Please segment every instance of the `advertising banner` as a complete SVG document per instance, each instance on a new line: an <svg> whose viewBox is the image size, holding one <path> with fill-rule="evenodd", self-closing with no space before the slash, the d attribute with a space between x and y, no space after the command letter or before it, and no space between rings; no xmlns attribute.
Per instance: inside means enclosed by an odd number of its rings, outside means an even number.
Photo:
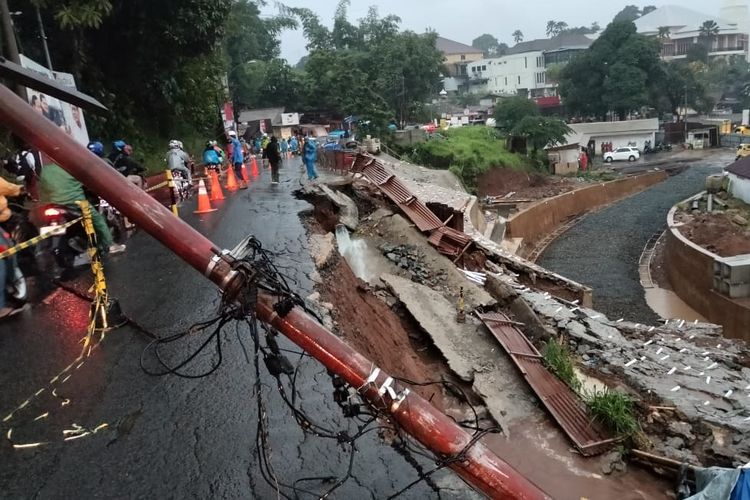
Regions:
<svg viewBox="0 0 750 500"><path fill-rule="evenodd" d="M31 89L27 89L27 96L29 103L35 111L45 116L81 144L85 146L90 142L82 110L78 107ZM60 72L53 72L25 56L20 55L22 67L38 73L48 78L56 80L63 85L76 89L73 75Z"/></svg>

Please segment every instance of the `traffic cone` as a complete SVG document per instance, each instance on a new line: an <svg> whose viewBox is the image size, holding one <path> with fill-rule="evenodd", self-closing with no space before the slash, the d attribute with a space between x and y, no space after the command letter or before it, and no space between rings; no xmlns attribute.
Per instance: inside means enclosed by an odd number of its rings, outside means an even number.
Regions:
<svg viewBox="0 0 750 500"><path fill-rule="evenodd" d="M220 201L225 199L223 194L217 172L215 170L211 170L211 188L210 201Z"/></svg>
<svg viewBox="0 0 750 500"><path fill-rule="evenodd" d="M202 179L199 181L198 198L198 205L197 210L194 211L195 214L201 214L208 213L218 210L211 207L209 197L205 185L204 181Z"/></svg>
<svg viewBox="0 0 750 500"><path fill-rule="evenodd" d="M259 174L258 168L255 156L253 156L252 159L252 173L253 177L257 177Z"/></svg>
<svg viewBox="0 0 750 500"><path fill-rule="evenodd" d="M251 180L250 179L247 172L246 164L243 162L241 171L243 179L245 182L249 182Z"/></svg>
<svg viewBox="0 0 750 500"><path fill-rule="evenodd" d="M233 166L230 166L227 171L227 180L226 189L232 192L237 191L239 188L235 174Z"/></svg>

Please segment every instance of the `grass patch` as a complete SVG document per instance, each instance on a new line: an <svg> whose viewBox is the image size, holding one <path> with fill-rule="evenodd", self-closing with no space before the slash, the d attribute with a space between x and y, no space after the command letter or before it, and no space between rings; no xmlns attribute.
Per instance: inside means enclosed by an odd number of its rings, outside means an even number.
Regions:
<svg viewBox="0 0 750 500"><path fill-rule="evenodd" d="M585 396L586 403L592 415L603 425L617 436L632 437L638 432L639 427L635 412L635 404L632 398L626 394L608 389L603 391L595 391Z"/></svg>
<svg viewBox="0 0 750 500"><path fill-rule="evenodd" d="M521 155L509 152L505 146L505 138L492 128L483 126L468 126L448 130L416 146L409 156L411 160L415 163L438 169L449 169L460 178L466 187L472 190L476 188L478 176L493 167L504 167L522 170L532 169L532 164L528 159Z"/></svg>
<svg viewBox="0 0 750 500"><path fill-rule="evenodd" d="M559 378L577 392L581 390L581 382L576 376L573 359L573 355L567 347L555 340L550 340L545 346L543 352L543 357L545 365Z"/></svg>

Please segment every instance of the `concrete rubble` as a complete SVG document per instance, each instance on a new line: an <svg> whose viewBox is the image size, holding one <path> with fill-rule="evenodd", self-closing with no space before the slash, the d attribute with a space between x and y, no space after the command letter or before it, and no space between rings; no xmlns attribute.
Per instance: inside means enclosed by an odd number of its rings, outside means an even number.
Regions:
<svg viewBox="0 0 750 500"><path fill-rule="evenodd" d="M576 306L521 286L510 276L500 276L500 280L517 289L518 294L542 320L555 327L574 351L581 356L583 367L608 379L617 378L621 387L628 389L638 398L653 406L674 407L676 411L664 421L669 423L668 433L676 434L659 449L663 453L677 459L694 458L686 448L696 443L693 434L704 424L711 429L713 439L706 443L711 449L700 450L740 465L750 461L750 437L744 437L750 428L750 369L742 366L740 358L748 352L742 342L723 338L718 327L714 325L689 323L679 320L656 326L641 325L618 320L612 321L596 311ZM675 415L685 420L674 421Z"/></svg>
<svg viewBox="0 0 750 500"><path fill-rule="evenodd" d="M535 342L555 336L563 338L577 355L586 374L598 375L610 385L629 392L651 410L644 423L663 430L654 439L656 452L678 460L698 461L697 456L712 457L716 463L741 465L750 461L750 370L744 366L747 350L742 342L724 339L718 326L674 321L651 326L610 319L586 306L591 303L591 289L514 255L483 235L466 218L465 231L488 257L487 290L520 321L526 324L524 331ZM430 336L453 370L461 379L471 382L475 391L483 397L493 418L500 424L530 414L535 404L516 368L484 327L469 314L466 324L456 324L455 285L466 286L467 309L495 304L484 290L463 277L449 260L438 254L404 218L381 208L361 222L360 232L375 240L388 260L406 272L401 277L383 274L380 279ZM424 201L434 201L460 208L469 206L472 197L454 189L405 180L407 186ZM520 281L522 276L533 286L537 279L548 279L582 298L574 301L557 298L550 293L533 289ZM604 473L621 470L619 459L614 454L601 462ZM436 270L443 271L450 286L432 280ZM424 253L418 258L409 252L418 247Z"/></svg>
<svg viewBox="0 0 750 500"><path fill-rule="evenodd" d="M516 368L479 321L472 317L467 317L467 322L463 324L456 323L456 304L452 304L440 293L428 287L397 276L384 274L380 277L430 337L443 355L452 371L464 381L471 382L475 392L483 398L491 415L503 428L508 429L503 424L516 418L520 418L533 412L534 400L527 396L528 390ZM506 403L513 400L512 405Z"/></svg>

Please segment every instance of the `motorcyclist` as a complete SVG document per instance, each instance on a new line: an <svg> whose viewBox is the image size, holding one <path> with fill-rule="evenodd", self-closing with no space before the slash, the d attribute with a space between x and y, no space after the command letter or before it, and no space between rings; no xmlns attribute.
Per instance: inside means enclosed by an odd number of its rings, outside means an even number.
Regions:
<svg viewBox="0 0 750 500"><path fill-rule="evenodd" d="M132 146L121 140L113 142L113 149L109 156L109 159L116 170L128 178L135 185L142 189L143 184L142 174L146 173L146 168L132 158L132 154L133 150Z"/></svg>
<svg viewBox="0 0 750 500"><path fill-rule="evenodd" d="M17 265L15 256L11 256L0 260L0 320L7 318L20 312L24 309L23 305L13 303L12 297L6 297L6 287L11 284L15 278ZM11 214L6 197L7 196L15 197L21 195L22 186L10 183L0 177L0 224L10 220ZM10 236L4 229L0 228L0 252L4 251L13 246Z"/></svg>
<svg viewBox="0 0 750 500"><path fill-rule="evenodd" d="M208 141L204 150L202 158L206 168L210 169L214 169L219 172L222 161L214 147L213 141Z"/></svg>
<svg viewBox="0 0 750 500"><path fill-rule="evenodd" d="M187 180L188 186L192 185L191 171L190 171L189 167L191 160L189 155L183 150L182 143L177 140L171 140L169 143L169 149L166 156L167 160L168 168L173 171L176 170L182 172Z"/></svg>
<svg viewBox="0 0 750 500"><path fill-rule="evenodd" d="M59 166L53 163L48 163L42 168L40 179L40 203L45 204L54 204L71 207L76 210L80 209L77 202L87 200L83 185ZM125 245L114 244L112 235L104 217L97 210L91 210L92 221L97 237L97 243L100 253L104 254L121 252L125 250ZM96 145L89 144L89 150L98 155ZM103 146L100 154L103 154Z"/></svg>
<svg viewBox="0 0 750 500"><path fill-rule="evenodd" d="M226 160L226 156L224 150L219 146L217 140L212 140L214 141L211 141L212 146L220 160L220 164L224 164Z"/></svg>

